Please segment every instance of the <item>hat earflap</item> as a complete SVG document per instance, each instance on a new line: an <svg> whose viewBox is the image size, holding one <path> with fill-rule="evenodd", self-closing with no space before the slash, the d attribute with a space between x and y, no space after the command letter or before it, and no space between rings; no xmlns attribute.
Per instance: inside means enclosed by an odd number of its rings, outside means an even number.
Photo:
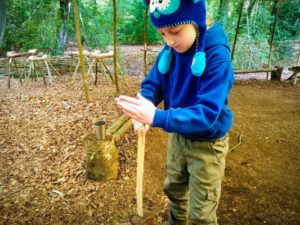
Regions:
<svg viewBox="0 0 300 225"><path fill-rule="evenodd" d="M202 75L205 69L206 65L206 60L205 53L203 52L197 52L194 56L191 67L192 73L194 76L199 77Z"/></svg>
<svg viewBox="0 0 300 225"><path fill-rule="evenodd" d="M171 65L173 57L172 50L171 48L168 48L164 50L163 51L160 58L158 65L158 69L160 73L164 75L165 74L170 70Z"/></svg>

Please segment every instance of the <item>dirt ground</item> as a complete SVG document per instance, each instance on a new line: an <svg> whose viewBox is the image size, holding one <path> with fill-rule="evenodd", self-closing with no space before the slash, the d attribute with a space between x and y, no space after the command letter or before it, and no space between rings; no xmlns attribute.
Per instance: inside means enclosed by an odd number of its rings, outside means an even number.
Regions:
<svg viewBox="0 0 300 225"><path fill-rule="evenodd" d="M87 180L85 172L85 152L83 146L83 138L93 131L92 125L97 119L107 120L108 126L122 115L113 100L115 96L115 87L102 78L98 82L98 86L89 85L92 98L91 104L85 102L79 76L73 83L69 75L62 78L56 78L53 85L44 86L42 80L28 82L25 86L21 86L13 79L12 89L8 91L6 79L0 78L0 166L0 224L123 224L162 224L167 212L167 200L163 193L162 186L165 174L165 165L167 134L158 129L151 129L146 138L144 186L144 207L146 214L143 223L139 222L134 215L136 210L135 190L137 137L131 128L122 140L118 142L120 166L118 179L114 181L98 182ZM230 106L234 113L234 126L230 132L231 148L238 143L238 138L241 134L241 144L228 154L226 170L218 213L220 225L300 224L300 152L300 85L293 86L285 82L251 81L237 81L230 95ZM125 78L129 84L127 88L121 81L121 93L133 96L138 90L141 78L134 76Z"/></svg>

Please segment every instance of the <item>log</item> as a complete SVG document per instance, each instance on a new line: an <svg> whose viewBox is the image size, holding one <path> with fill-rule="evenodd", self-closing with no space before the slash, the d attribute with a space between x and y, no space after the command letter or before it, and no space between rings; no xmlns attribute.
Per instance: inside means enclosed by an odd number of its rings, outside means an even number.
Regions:
<svg viewBox="0 0 300 225"><path fill-rule="evenodd" d="M105 181L110 180L117 179L118 175L119 163L118 159L119 151L115 145L115 140L109 137L101 141L97 141L95 134L91 133L84 138L84 146L86 154L86 173L88 178L97 181Z"/></svg>
<svg viewBox="0 0 300 225"><path fill-rule="evenodd" d="M86 173L88 178L97 181L105 181L115 179L118 177L118 173L119 163L118 159L119 151L114 143L121 139L132 125L132 123L127 116L123 116L111 126L106 133L105 138L106 139L98 140L94 132L88 135L84 139L84 147L86 154Z"/></svg>

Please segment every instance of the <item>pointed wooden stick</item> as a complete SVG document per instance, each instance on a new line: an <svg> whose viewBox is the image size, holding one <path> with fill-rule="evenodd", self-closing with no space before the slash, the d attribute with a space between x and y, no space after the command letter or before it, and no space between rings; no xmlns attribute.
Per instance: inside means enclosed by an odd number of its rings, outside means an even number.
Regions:
<svg viewBox="0 0 300 225"><path fill-rule="evenodd" d="M137 205L137 215L141 217L143 217L143 184L144 164L144 157L145 151L144 153L145 147L145 133L144 126L138 130L138 143L137 162L137 174L136 185Z"/></svg>

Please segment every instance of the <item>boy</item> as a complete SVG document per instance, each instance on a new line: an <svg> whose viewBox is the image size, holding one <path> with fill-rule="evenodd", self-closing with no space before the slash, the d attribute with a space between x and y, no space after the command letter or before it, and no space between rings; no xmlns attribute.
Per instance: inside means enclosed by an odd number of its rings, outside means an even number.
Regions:
<svg viewBox="0 0 300 225"><path fill-rule="evenodd" d="M147 131L150 126L162 128L169 133L167 164L167 176L164 183L164 190L170 201L170 209L169 218L166 224L195 224L217 224L216 212L221 192L221 181L224 175L225 163L225 157L228 151L228 131L232 125L233 114L227 107L229 93L234 81L233 71L230 56L230 48L225 34L220 24L216 23L206 31L205 0L149 0L152 24L158 29L166 44L159 55L147 78L141 83L141 93L135 98L124 96L116 97L116 102L123 112L132 118L135 131L144 123ZM164 111L155 107L164 99Z"/></svg>

